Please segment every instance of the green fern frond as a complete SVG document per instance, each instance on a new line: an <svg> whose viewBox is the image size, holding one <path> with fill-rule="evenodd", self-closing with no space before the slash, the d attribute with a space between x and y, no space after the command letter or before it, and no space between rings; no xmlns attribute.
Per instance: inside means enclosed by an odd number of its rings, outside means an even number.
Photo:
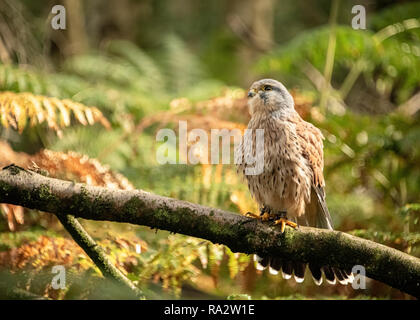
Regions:
<svg viewBox="0 0 420 320"><path fill-rule="evenodd" d="M357 63L362 67L362 72L368 78L381 83L388 83L398 86L398 103L406 101L413 93L420 81L420 48L413 42L401 41L396 37L390 37L381 42L371 30L358 31L348 26L337 26L336 33L336 41L335 62L333 80L340 82ZM308 61L319 70L323 70L328 45L329 31L328 25L303 33L271 53L261 58L256 67L260 72L268 74L275 74L280 78L286 74L290 75L301 74L305 61Z"/></svg>
<svg viewBox="0 0 420 320"><path fill-rule="evenodd" d="M62 73L43 73L39 71L12 65L4 65L0 64L0 91L26 92L30 92L34 94L52 96L62 98L70 98L77 92L86 87L88 83L79 77Z"/></svg>
<svg viewBox="0 0 420 320"><path fill-rule="evenodd" d="M170 89L177 93L181 92L183 90L187 90L201 80L207 77L206 76L200 61L190 52L185 44L181 39L174 35L171 35L164 38L163 43L164 53L162 59L163 67L164 65L165 74L168 80L168 84Z"/></svg>
<svg viewBox="0 0 420 320"><path fill-rule="evenodd" d="M100 55L92 54L88 55L76 56L65 62L65 70L78 75L85 79L92 81L110 81L116 85L142 88L142 83L144 80L140 73L126 61L122 59Z"/></svg>
<svg viewBox="0 0 420 320"><path fill-rule="evenodd" d="M324 26L303 33L284 45L280 47L272 53L263 57L258 63L257 68L263 72L290 72L301 71L299 68L304 60L309 60L319 71L323 69L325 62L325 56L327 51L329 35L330 31L328 26ZM358 31L346 26L338 26L336 32L337 38L335 59L337 63L346 64L349 62L355 61L366 56L372 57L375 52L375 45L372 38L373 32L367 30L363 32Z"/></svg>
<svg viewBox="0 0 420 320"><path fill-rule="evenodd" d="M148 80L147 84L147 88L152 89L160 88L164 87L165 81L164 77L161 71L159 66L154 59L138 47L132 43L127 41L119 40L114 40L109 43L108 48L109 52L123 58L136 68L142 77Z"/></svg>
<svg viewBox="0 0 420 320"><path fill-rule="evenodd" d="M406 3L399 3L391 6L379 12L375 13L369 21L370 27L376 31L378 31L392 24L401 22L408 19L413 18L420 18L420 3L416 2L408 2Z"/></svg>

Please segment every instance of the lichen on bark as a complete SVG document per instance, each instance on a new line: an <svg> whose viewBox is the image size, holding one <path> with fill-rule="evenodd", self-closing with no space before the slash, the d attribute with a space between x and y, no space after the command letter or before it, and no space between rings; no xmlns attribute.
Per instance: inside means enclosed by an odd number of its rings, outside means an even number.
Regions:
<svg viewBox="0 0 420 320"><path fill-rule="evenodd" d="M116 221L148 226L205 239L228 246L233 252L254 253L281 257L304 262L315 262L320 265L329 265L341 268L350 268L355 265L362 265L366 268L367 276L379 280L414 296L420 297L420 259L383 245L338 231L301 227L296 230L287 229L283 235L278 228L269 223L263 223L247 217L218 209L160 196L139 190L121 191L89 186L50 178L28 171L8 167L0 172L0 202L10 203L61 215L65 212L86 219Z"/></svg>

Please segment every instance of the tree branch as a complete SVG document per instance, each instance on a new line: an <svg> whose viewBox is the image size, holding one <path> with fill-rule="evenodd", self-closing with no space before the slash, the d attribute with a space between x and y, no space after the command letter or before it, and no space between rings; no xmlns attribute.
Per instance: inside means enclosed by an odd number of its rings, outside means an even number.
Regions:
<svg viewBox="0 0 420 320"><path fill-rule="evenodd" d="M386 246L341 232L307 227L301 227L297 230L288 229L282 234L278 227L236 214L187 202L160 196L139 190L126 191L87 186L82 184L50 178L13 166L9 166L0 171L0 202L9 203L60 215L65 212L84 219L115 221L147 226L205 239L215 243L227 245L232 251L251 254L268 255L304 262L313 262L319 265L328 265L344 269L350 269L355 265L365 266L367 276L380 281L416 297L420 297L420 259Z"/></svg>
<svg viewBox="0 0 420 320"><path fill-rule="evenodd" d="M97 245L93 238L87 233L83 227L74 216L67 214L57 214L57 217L75 241L85 252L92 260L106 278L113 280L130 290L134 295L136 297L140 299L145 299L141 291L117 268L112 264L101 247Z"/></svg>

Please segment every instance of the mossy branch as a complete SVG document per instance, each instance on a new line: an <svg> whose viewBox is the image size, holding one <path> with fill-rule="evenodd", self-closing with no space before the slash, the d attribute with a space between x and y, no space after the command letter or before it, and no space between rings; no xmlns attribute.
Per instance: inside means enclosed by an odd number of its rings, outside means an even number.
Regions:
<svg viewBox="0 0 420 320"><path fill-rule="evenodd" d="M268 255L304 262L311 262L321 265L328 265L344 269L351 269L355 264L364 266L368 277L378 280L413 296L420 297L420 259L386 246L341 232L307 227L301 227L297 230L287 230L282 234L278 227L236 214L187 202L160 196L140 190L124 191L91 186L50 178L13 166L9 166L0 171L0 203L10 203L59 215L65 212L85 219L115 221L147 226L205 239L228 246L232 251L251 254Z"/></svg>
<svg viewBox="0 0 420 320"><path fill-rule="evenodd" d="M11 300L49 300L48 298L41 296L38 295L25 290L14 287L7 287L8 282L5 286L5 284L0 284L0 299Z"/></svg>
<svg viewBox="0 0 420 320"><path fill-rule="evenodd" d="M74 216L67 214L56 214L57 217L75 241L85 252L92 260L106 278L113 280L127 288L133 293L135 297L142 299L144 297L141 291L117 268L113 265L101 247L97 245L93 238L90 236L79 222Z"/></svg>

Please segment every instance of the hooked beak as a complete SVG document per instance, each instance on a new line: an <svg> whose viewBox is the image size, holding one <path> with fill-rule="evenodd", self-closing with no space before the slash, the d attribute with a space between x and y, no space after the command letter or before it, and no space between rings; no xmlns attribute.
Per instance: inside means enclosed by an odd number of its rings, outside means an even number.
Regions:
<svg viewBox="0 0 420 320"><path fill-rule="evenodd" d="M256 94L255 90L250 90L247 95L249 99L250 98L251 98L255 96Z"/></svg>

